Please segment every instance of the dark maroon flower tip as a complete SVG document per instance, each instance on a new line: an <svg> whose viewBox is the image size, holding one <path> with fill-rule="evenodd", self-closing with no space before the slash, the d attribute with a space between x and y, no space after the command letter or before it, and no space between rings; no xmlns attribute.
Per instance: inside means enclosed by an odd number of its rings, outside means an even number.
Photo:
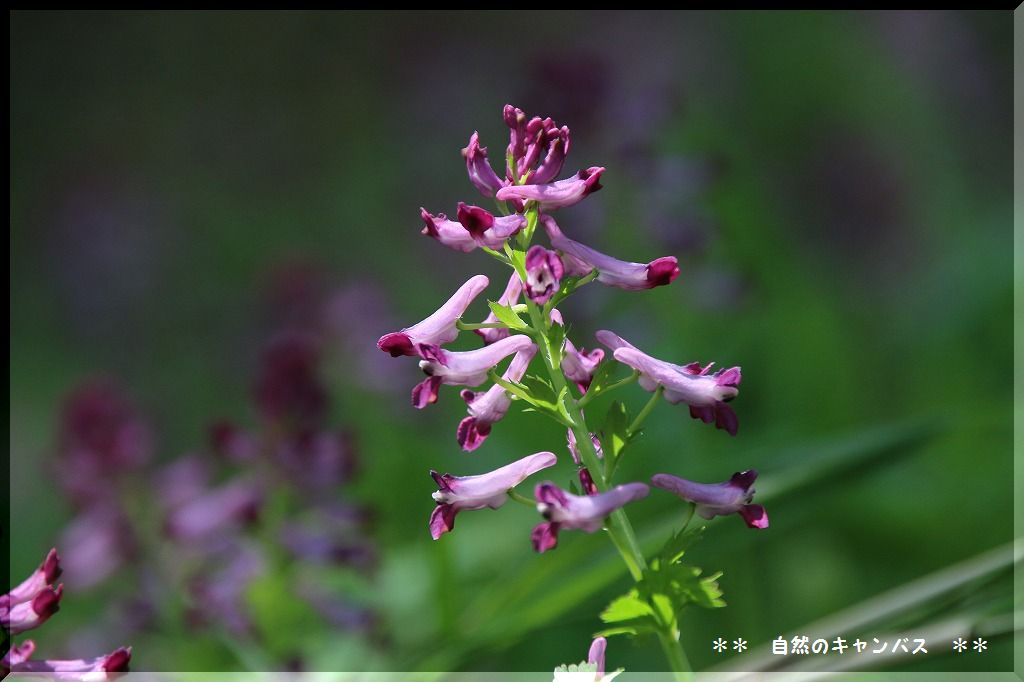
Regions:
<svg viewBox="0 0 1024 682"><path fill-rule="evenodd" d="M418 409L423 409L428 405L437 402L439 388L442 382L442 377L431 376L415 386L412 390L411 398L413 406Z"/></svg>
<svg viewBox="0 0 1024 682"><path fill-rule="evenodd" d="M436 238L438 237L439 233L435 223L435 217L424 208L421 206L421 217L426 225L420 233ZM442 216L438 217L442 220L446 219Z"/></svg>
<svg viewBox="0 0 1024 682"><path fill-rule="evenodd" d="M531 540L534 550L539 553L543 553L557 546L559 525L558 523L550 522L546 522L537 525L533 530L531 534Z"/></svg>
<svg viewBox="0 0 1024 682"><path fill-rule="evenodd" d="M450 491L450 481L452 478L450 474L441 474L431 468L430 474L441 491Z"/></svg>
<svg viewBox="0 0 1024 682"><path fill-rule="evenodd" d="M417 352L415 347L408 335L402 332L395 332L386 334L379 339L376 346L382 351L389 353L392 357L407 356L416 356Z"/></svg>
<svg viewBox="0 0 1024 682"><path fill-rule="evenodd" d="M713 423L715 420L715 408L711 406L697 407L690 405L689 411L692 418L701 420L705 423Z"/></svg>
<svg viewBox="0 0 1024 682"><path fill-rule="evenodd" d="M730 479L729 484L745 491L751 488L754 484L759 473L753 469L735 473Z"/></svg>
<svg viewBox="0 0 1024 682"><path fill-rule="evenodd" d="M676 258L671 256L656 259L648 265L647 276L647 281L654 287L668 285L678 277L680 273L680 269Z"/></svg>
<svg viewBox="0 0 1024 682"><path fill-rule="evenodd" d="M475 239L479 239L483 237L485 231L494 225L494 216L483 208L472 206L460 201L457 211L457 220Z"/></svg>
<svg viewBox="0 0 1024 682"><path fill-rule="evenodd" d="M758 504L749 504L741 507L738 512L749 528L765 529L769 526L768 518L765 510L763 506Z"/></svg>
<svg viewBox="0 0 1024 682"><path fill-rule="evenodd" d="M584 467L580 469L578 473L582 488L586 495L590 496L598 494L598 490L588 469Z"/></svg>
<svg viewBox="0 0 1024 682"><path fill-rule="evenodd" d="M706 374L710 369L714 363L711 363L704 367L701 366L699 362L693 362L683 367L685 373L697 376Z"/></svg>
<svg viewBox="0 0 1024 682"><path fill-rule="evenodd" d="M55 548L50 550L41 566L41 569L44 575L47 584L51 584L62 574L62 570L58 554Z"/></svg>
<svg viewBox="0 0 1024 682"><path fill-rule="evenodd" d="M734 411L726 404L722 402L717 402L714 408L716 427L725 431L734 437L738 431L738 418Z"/></svg>
<svg viewBox="0 0 1024 682"><path fill-rule="evenodd" d="M583 196L587 196L604 188L600 183L600 178L605 169L602 167L592 167L587 169L580 169L578 176L580 179L585 181Z"/></svg>
<svg viewBox="0 0 1024 682"><path fill-rule="evenodd" d="M738 387L741 382L741 367L733 367L726 370L724 370L715 375L715 380L717 385L721 386Z"/></svg>
<svg viewBox="0 0 1024 682"><path fill-rule="evenodd" d="M457 514L457 510L454 505L446 504L439 504L433 510L430 518L429 525L432 537L435 540L439 539L441 535L454 529L454 522Z"/></svg>
<svg viewBox="0 0 1024 682"><path fill-rule="evenodd" d="M460 392L460 396L467 404L472 402L476 398L476 393L469 389L464 389Z"/></svg>
<svg viewBox="0 0 1024 682"><path fill-rule="evenodd" d="M131 658L131 647L121 647L116 650L107 656L102 665L104 671L109 672L129 672L129 665Z"/></svg>
<svg viewBox="0 0 1024 682"><path fill-rule="evenodd" d="M564 506L569 502L561 488L549 482L545 482L537 485L535 488L535 498L538 502L543 504Z"/></svg>
<svg viewBox="0 0 1024 682"><path fill-rule="evenodd" d="M442 365L447 366L447 361L445 356L445 352L439 345L433 344L419 344L416 349L419 356L426 360L435 362Z"/></svg>
<svg viewBox="0 0 1024 682"><path fill-rule="evenodd" d="M457 441L464 451L469 452L473 451L480 447L487 438L491 430L491 426L480 422L474 417L469 416L461 420L458 426L456 435Z"/></svg>
<svg viewBox="0 0 1024 682"><path fill-rule="evenodd" d="M59 611L59 603L63 593L63 585L59 585L55 588L49 587L43 590L32 599L32 609L42 621Z"/></svg>

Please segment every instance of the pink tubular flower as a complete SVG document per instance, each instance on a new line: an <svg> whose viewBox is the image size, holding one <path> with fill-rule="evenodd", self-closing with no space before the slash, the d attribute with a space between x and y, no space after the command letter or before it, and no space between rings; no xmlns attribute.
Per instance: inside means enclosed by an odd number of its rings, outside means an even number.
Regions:
<svg viewBox="0 0 1024 682"><path fill-rule="evenodd" d="M518 274L513 272L503 293L496 303L510 308L518 303L522 290L522 281ZM474 330L484 341L486 346L509 336L510 331L506 328L486 328ZM495 323L499 321L492 310L483 321L484 324Z"/></svg>
<svg viewBox="0 0 1024 682"><path fill-rule="evenodd" d="M441 475L432 470L431 474L438 486L438 490L431 495L437 504L431 515L429 525L432 537L436 540L443 534L453 529L456 515L461 511L487 508L496 509L502 506L507 499L507 492L538 471L553 466L558 460L552 452L538 452L488 473L472 476L459 477L448 474Z"/></svg>
<svg viewBox="0 0 1024 682"><path fill-rule="evenodd" d="M571 275L587 274L594 269L598 271L597 280L604 284L630 291L643 290L669 284L677 278L680 272L676 258L671 256L659 258L647 264L621 261L568 238L562 233L554 220L549 216L543 216L541 220L549 236L552 246L562 252L567 261L566 266Z"/></svg>
<svg viewBox="0 0 1024 682"><path fill-rule="evenodd" d="M755 469L736 473L726 482L715 484L707 484L697 483L668 474L657 474L652 477L652 484L696 504L696 511L702 518L711 519L718 516L736 513L742 517L748 527L763 529L769 526L767 514L763 506L750 503L755 492L753 485L758 475Z"/></svg>
<svg viewBox="0 0 1024 682"><path fill-rule="evenodd" d="M741 367L734 367L709 374L712 364L702 367L696 362L683 366L670 363L649 356L610 331L597 331L597 338L605 345L611 349L616 360L640 372L639 383L645 390L653 392L659 385L665 387L664 397L672 404L683 402L689 405L691 417L714 424L734 436L738 429L738 420L734 412L726 403L736 397L741 379Z"/></svg>
<svg viewBox="0 0 1024 682"><path fill-rule="evenodd" d="M456 323L471 303L489 285L489 279L484 275L476 275L468 280L435 312L417 324L399 331L386 334L378 340L377 345L380 350L390 353L393 358L404 355L415 356L419 354L417 348L422 344L439 346L454 340L459 336Z"/></svg>
<svg viewBox="0 0 1024 682"><path fill-rule="evenodd" d="M53 583L61 574L60 562L55 549L51 549L42 563L31 575L5 595L0 596L0 623L12 636L36 628L59 610L59 604L63 591L63 585L53 587Z"/></svg>
<svg viewBox="0 0 1024 682"><path fill-rule="evenodd" d="M497 175L488 161L486 148L480 146L478 133L474 132L470 138L468 146L462 150L462 154L466 161L468 175L471 181L481 194L486 197L492 197L505 184Z"/></svg>
<svg viewBox="0 0 1024 682"><path fill-rule="evenodd" d="M460 203L458 207L458 221L449 220L444 214L433 215L421 207L421 217L426 225L420 233L431 237L452 249L467 253L480 246L485 246L492 249L500 249L508 238L514 235L526 225L526 220L522 215L514 214L506 216L496 217L481 208Z"/></svg>
<svg viewBox="0 0 1024 682"><path fill-rule="evenodd" d="M546 211L571 206L580 202L588 195L601 189L600 176L606 169L602 167L592 167L581 170L573 177L545 184L508 185L498 191L495 196L499 201L518 200L522 201L531 200L538 202L541 209Z"/></svg>
<svg viewBox="0 0 1024 682"><path fill-rule="evenodd" d="M502 419L511 405L511 398L503 387L497 384L481 394L466 389L461 392L461 396L467 403L469 415L460 422L457 429L457 440L464 451L472 451L478 448L488 436L494 423ZM520 382L537 350L537 346L533 345L517 353L502 377L507 381Z"/></svg>
<svg viewBox="0 0 1024 682"><path fill-rule="evenodd" d="M528 251L525 258L526 279L524 289L526 296L539 305L546 303L558 290L565 271L562 261L558 254L538 245L534 245Z"/></svg>
<svg viewBox="0 0 1024 682"><path fill-rule="evenodd" d="M11 589L8 594L0 596L0 608L9 607L32 599L47 587L53 584L62 573L59 558L55 548L50 550L41 565L27 578L19 585Z"/></svg>
<svg viewBox="0 0 1024 682"><path fill-rule="evenodd" d="M107 679L105 673L115 673L128 672L131 655L131 647L121 647L108 654L90 659L58 660L44 660L34 661L25 659L15 662L13 655L11 659L10 672L17 673L44 675L55 679L70 680L94 681Z"/></svg>
<svg viewBox="0 0 1024 682"><path fill-rule="evenodd" d="M646 497L649 491L648 486L642 483L632 483L621 485L596 495L578 496L567 492L550 482L537 484L535 491L538 512L547 520L535 527L532 533L532 541L535 550L540 553L553 548L557 545L558 534L561 529L578 529L591 533L601 529L605 518L614 511L628 503Z"/></svg>
<svg viewBox="0 0 1024 682"><path fill-rule="evenodd" d="M441 384L475 387L485 382L489 371L505 357L529 348L535 348L535 344L525 335L514 335L479 349L460 352L446 351L437 346L429 346L423 343L419 347L420 354L423 358L418 365L429 376L412 390L412 403L417 409L421 409L432 403L436 402L439 388Z"/></svg>

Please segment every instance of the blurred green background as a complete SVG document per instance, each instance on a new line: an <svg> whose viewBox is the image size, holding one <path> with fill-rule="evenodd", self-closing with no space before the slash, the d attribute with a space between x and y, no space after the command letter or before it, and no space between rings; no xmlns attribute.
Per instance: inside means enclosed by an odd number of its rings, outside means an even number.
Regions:
<svg viewBox="0 0 1024 682"><path fill-rule="evenodd" d="M572 473L559 426L513 410L475 454L459 452L453 433L465 407L452 388L423 413L408 406L408 389L421 378L412 361L377 357L376 337L422 318L472 273L487 273L495 299L506 274L483 254L459 255L419 235L418 207L453 214L457 200L479 201L458 154L474 129L499 160L506 133L499 114L506 101L572 127L568 168L605 165L604 190L558 217L567 234L627 259L677 255L683 273L674 285L636 294L590 286L565 306L577 345L592 347L594 329L612 328L660 358L743 365L737 438L691 420L684 408L659 407L621 480L643 479L660 470L710 482L754 466L772 528L754 533L733 517L714 524L690 558L708 571L720 569L728 608L686 614L682 638L697 669L730 663L710 648L713 637L744 638L756 645L1012 539L1011 25L1009 13L518 13L136 14L11 14L11 572L15 578L32 569L71 516L52 481L54 430L61 398L80 380L100 373L119 377L155 424L160 459L169 460L201 444L212 419L246 416L251 378L272 317L267 302L281 269L308 268L366 304L343 307L343 337L329 357L334 422L357 433L362 469L353 496L374 506L381 566L364 596L381 615L384 642L353 641L310 623L305 653L309 669L543 670L583 658L602 606L629 587L625 572L602 535L566 534L555 552L535 556L528 540L535 516L518 506L460 516L457 531L432 543L426 528L434 485L426 472L479 473L536 450L553 449L562 459L550 477L564 484ZM150 631L134 643L134 669L245 668L245 657L222 643ZM1004 576L919 606L874 631L917 627L963 609L984 614L1009 608L1010 581ZM66 594L61 614L37 637L54 650L75 631L87 630L114 584L88 594ZM995 638L988 653L915 660L907 669L1007 670L1010 640ZM667 496L653 494L630 512L655 545L683 511ZM608 665L655 671L663 664L655 641L613 639ZM638 410L647 396L634 390L616 395Z"/></svg>

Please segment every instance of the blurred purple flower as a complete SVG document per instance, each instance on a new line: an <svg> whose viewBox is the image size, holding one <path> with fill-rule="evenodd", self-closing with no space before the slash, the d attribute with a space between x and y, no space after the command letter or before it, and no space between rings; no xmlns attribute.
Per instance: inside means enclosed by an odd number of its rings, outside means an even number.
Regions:
<svg viewBox="0 0 1024 682"><path fill-rule="evenodd" d="M96 504L75 517L61 532L58 544L62 549L62 563L68 574L66 579L70 587L77 590L87 589L102 582L115 572L134 554L136 543L131 526L115 500L110 499Z"/></svg>
<svg viewBox="0 0 1024 682"><path fill-rule="evenodd" d="M171 509L167 515L164 524L165 531L171 539L185 543L207 541L219 535L229 534L245 524L256 520L263 502L264 495L261 486L254 481L245 479L237 479L212 490L207 491Z"/></svg>
<svg viewBox="0 0 1024 682"><path fill-rule="evenodd" d="M327 391L319 379L320 345L314 334L298 331L282 332L271 340L264 351L259 374L254 387L255 401L263 417L271 422L286 422L290 427L300 429L313 427L323 419L328 407Z"/></svg>
<svg viewBox="0 0 1024 682"><path fill-rule="evenodd" d="M86 383L73 391L65 401L61 415L57 446L59 458L57 477L65 491L73 501L84 507L111 494L112 481L127 472L136 470L145 465L152 453L152 438L149 426L115 383L108 379L98 379Z"/></svg>

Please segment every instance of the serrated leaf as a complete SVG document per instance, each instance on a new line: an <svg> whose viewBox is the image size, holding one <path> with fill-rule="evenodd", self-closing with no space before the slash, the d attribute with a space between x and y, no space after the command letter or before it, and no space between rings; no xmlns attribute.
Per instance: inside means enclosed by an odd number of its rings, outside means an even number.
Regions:
<svg viewBox="0 0 1024 682"><path fill-rule="evenodd" d="M546 341L552 357L552 361L555 366L560 365L563 357L567 331L565 327L559 324L552 324L546 333Z"/></svg>
<svg viewBox="0 0 1024 682"><path fill-rule="evenodd" d="M557 402L557 396L554 389L549 381L536 375L527 374L521 383L530 393L538 401L555 406Z"/></svg>
<svg viewBox="0 0 1024 682"><path fill-rule="evenodd" d="M688 529L684 528L672 534L658 553L658 556L662 564L667 565L678 562L692 545L701 539L705 527L701 526L693 529Z"/></svg>
<svg viewBox="0 0 1024 682"><path fill-rule="evenodd" d="M639 596L637 590L633 589L628 593L617 598L610 603L600 615L602 622L614 626L601 631L600 635L627 634L634 636L658 631L658 623L650 604Z"/></svg>
<svg viewBox="0 0 1024 682"><path fill-rule="evenodd" d="M510 308L494 301L488 301L488 306L498 320L509 328L514 330L523 331L529 329L528 325Z"/></svg>
<svg viewBox="0 0 1024 682"><path fill-rule="evenodd" d="M647 602L640 598L635 589L617 598L610 603L600 615L603 622L612 623L634 619L639 617L652 615L651 607Z"/></svg>

